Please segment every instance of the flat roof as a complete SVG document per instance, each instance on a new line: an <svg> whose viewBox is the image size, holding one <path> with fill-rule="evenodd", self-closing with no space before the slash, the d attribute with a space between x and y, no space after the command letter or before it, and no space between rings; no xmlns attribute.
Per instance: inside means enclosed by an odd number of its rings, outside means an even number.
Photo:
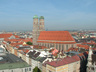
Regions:
<svg viewBox="0 0 96 72"><path fill-rule="evenodd" d="M12 69L19 68L30 67L30 65L29 65L24 61L18 57L12 54L8 53L4 56L0 56L0 57L4 58L0 60L0 70L7 69Z"/></svg>
<svg viewBox="0 0 96 72"><path fill-rule="evenodd" d="M6 55L2 56L0 56L1 57L3 57L3 59L5 62L3 63L10 63L21 62L25 62L23 60L16 56L12 54L6 53ZM0 63L1 65L2 63L3 62ZM1 60L0 59L0 61L1 61Z"/></svg>

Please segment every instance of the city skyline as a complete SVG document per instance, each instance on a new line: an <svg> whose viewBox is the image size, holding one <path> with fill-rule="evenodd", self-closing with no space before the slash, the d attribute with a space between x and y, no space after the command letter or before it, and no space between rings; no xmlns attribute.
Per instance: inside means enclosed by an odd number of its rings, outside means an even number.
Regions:
<svg viewBox="0 0 96 72"><path fill-rule="evenodd" d="M64 1L54 0L47 0L49 1L41 0L42 1L36 0L10 0L4 1L6 0L0 0L0 26L1 24L0 29L0 31L4 30L9 31L26 30L32 30L33 24L33 17L34 15L38 15L38 17L43 16L44 16L45 20L45 29L52 30L70 30L87 29L95 29L96 23L96 4L95 6L96 1L94 0L78 0L80 1L74 0L68 0Z"/></svg>

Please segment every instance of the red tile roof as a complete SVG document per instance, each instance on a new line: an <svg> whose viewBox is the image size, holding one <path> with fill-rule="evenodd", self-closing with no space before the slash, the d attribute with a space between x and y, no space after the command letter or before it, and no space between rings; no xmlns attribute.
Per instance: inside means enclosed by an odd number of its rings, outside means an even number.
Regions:
<svg viewBox="0 0 96 72"><path fill-rule="evenodd" d="M16 37L14 38L19 38L19 36L17 35L13 35Z"/></svg>
<svg viewBox="0 0 96 72"><path fill-rule="evenodd" d="M52 65L50 66L56 67L68 64L81 60L80 59L76 54L75 56L69 57L67 57L63 59L57 61L47 62L47 64Z"/></svg>
<svg viewBox="0 0 96 72"><path fill-rule="evenodd" d="M9 45L14 46L23 45L23 42L18 42L20 43L12 43Z"/></svg>
<svg viewBox="0 0 96 72"><path fill-rule="evenodd" d="M77 61L80 61L80 58L76 55L71 57Z"/></svg>
<svg viewBox="0 0 96 72"><path fill-rule="evenodd" d="M8 33L4 34L0 34L0 38L8 38L12 36L14 34Z"/></svg>
<svg viewBox="0 0 96 72"><path fill-rule="evenodd" d="M64 60L54 61L47 63L48 64L54 67L56 67L68 64L68 62L67 61L63 59Z"/></svg>
<svg viewBox="0 0 96 72"><path fill-rule="evenodd" d="M48 47L36 45L33 45L33 48L38 49L46 49Z"/></svg>
<svg viewBox="0 0 96 72"><path fill-rule="evenodd" d="M71 35L68 31L41 31L39 37L38 36L38 41L36 42L40 42L51 43L75 43L75 41Z"/></svg>
<svg viewBox="0 0 96 72"><path fill-rule="evenodd" d="M72 51L78 51L80 49L76 48L69 48L67 51L67 52Z"/></svg>
<svg viewBox="0 0 96 72"><path fill-rule="evenodd" d="M84 53L81 53L77 55L79 55L79 56L85 59L87 58L84 56Z"/></svg>
<svg viewBox="0 0 96 72"><path fill-rule="evenodd" d="M14 42L21 41L23 39L3 39L6 41Z"/></svg>
<svg viewBox="0 0 96 72"><path fill-rule="evenodd" d="M46 64L50 62L49 61L48 59L47 61L45 61L42 65L46 67Z"/></svg>
<svg viewBox="0 0 96 72"><path fill-rule="evenodd" d="M32 42L32 39L31 38L27 38L22 40L24 42Z"/></svg>
<svg viewBox="0 0 96 72"><path fill-rule="evenodd" d="M28 42L28 41L32 42L32 39L31 38L21 39L22 38L14 39L6 39L5 37L4 41L16 42L22 41L23 42Z"/></svg>
<svg viewBox="0 0 96 72"><path fill-rule="evenodd" d="M95 41L92 41L88 42L83 42L82 44L92 45L96 45Z"/></svg>
<svg viewBox="0 0 96 72"><path fill-rule="evenodd" d="M28 53L30 51L28 49L24 49L22 50L24 53Z"/></svg>
<svg viewBox="0 0 96 72"><path fill-rule="evenodd" d="M89 46L87 45L77 44L77 48L78 47L86 49L89 49Z"/></svg>
<svg viewBox="0 0 96 72"><path fill-rule="evenodd" d="M6 42L1 42L4 44L6 44Z"/></svg>
<svg viewBox="0 0 96 72"><path fill-rule="evenodd" d="M0 38L8 38L12 36L12 35L16 37L14 38L19 38L19 36L15 35L14 35L11 33L3 33L5 34L0 34Z"/></svg>

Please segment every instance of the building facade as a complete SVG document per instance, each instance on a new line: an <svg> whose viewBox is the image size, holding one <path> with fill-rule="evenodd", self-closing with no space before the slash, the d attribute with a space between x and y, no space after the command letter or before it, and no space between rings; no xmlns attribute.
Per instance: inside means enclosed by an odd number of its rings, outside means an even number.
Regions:
<svg viewBox="0 0 96 72"><path fill-rule="evenodd" d="M41 31L39 36L37 42L40 46L45 46L49 48L54 47L58 50L61 51L65 51L69 49L71 47L76 47L76 43L72 36L71 35L68 31Z"/></svg>
<svg viewBox="0 0 96 72"><path fill-rule="evenodd" d="M63 59L54 61L48 62L45 64L43 64L42 68L42 72L80 72L80 60L78 56L75 56L71 57L67 57Z"/></svg>

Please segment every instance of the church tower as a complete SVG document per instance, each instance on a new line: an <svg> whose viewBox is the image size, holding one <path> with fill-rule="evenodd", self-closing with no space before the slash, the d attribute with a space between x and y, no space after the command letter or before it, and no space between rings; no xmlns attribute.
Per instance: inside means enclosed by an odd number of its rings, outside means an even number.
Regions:
<svg viewBox="0 0 96 72"><path fill-rule="evenodd" d="M36 15L34 16L33 17L33 34L32 32L33 36L33 45L37 45L38 33L38 16Z"/></svg>
<svg viewBox="0 0 96 72"><path fill-rule="evenodd" d="M39 34L40 32L41 31L45 31L44 21L44 17L42 16L40 16L39 21Z"/></svg>
<svg viewBox="0 0 96 72"><path fill-rule="evenodd" d="M92 53L92 48L90 46L89 50L88 59L87 68L87 72L91 72L92 70L91 71L92 67L92 57L93 51Z"/></svg>

